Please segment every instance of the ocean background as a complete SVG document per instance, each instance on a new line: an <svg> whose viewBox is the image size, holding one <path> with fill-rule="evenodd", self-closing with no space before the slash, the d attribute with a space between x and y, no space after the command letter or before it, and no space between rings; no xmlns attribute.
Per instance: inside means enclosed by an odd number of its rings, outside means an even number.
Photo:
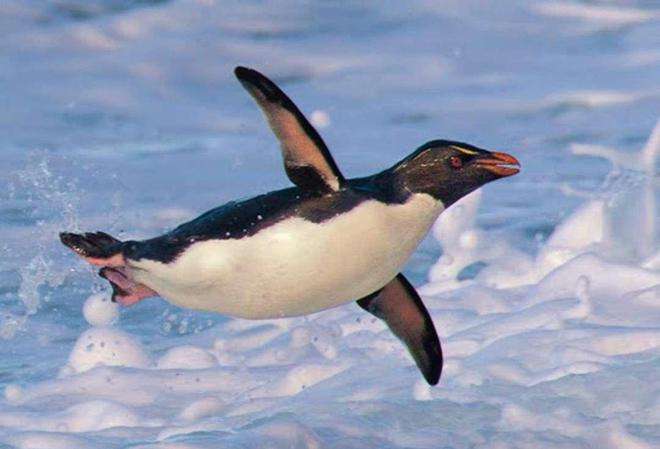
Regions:
<svg viewBox="0 0 660 449"><path fill-rule="evenodd" d="M0 9L0 447L28 449L147 448L178 449L227 448L585 448L648 449L660 446L660 175L660 3L656 0L427 1L1 0ZM247 321L177 308L155 297L121 311L107 301L107 285L88 266L59 243L57 232L104 230L124 240L151 237L222 203L289 186L276 141L252 100L232 75L236 64L257 68L278 82L319 129L345 176L363 176L386 168L430 139L446 138L516 155L523 166L521 174L488 185L446 211L403 271L421 292L444 344L445 368L439 386L427 387L405 349L382 324L351 304L302 318L266 321Z"/></svg>

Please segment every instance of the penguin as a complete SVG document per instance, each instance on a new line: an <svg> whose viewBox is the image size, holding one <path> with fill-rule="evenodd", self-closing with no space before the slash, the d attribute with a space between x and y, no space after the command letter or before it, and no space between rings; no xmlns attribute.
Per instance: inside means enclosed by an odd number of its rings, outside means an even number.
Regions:
<svg viewBox="0 0 660 449"><path fill-rule="evenodd" d="M233 201L218 207L157 237L140 241L121 241L103 232L59 234L62 243L93 265L100 267L99 275L111 283L113 300L127 306L151 296L159 296L178 306L249 319L267 319L305 315L356 301L359 307L383 321L406 346L425 379L432 386L440 380L443 360L440 342L432 320L419 295L400 271L440 214L462 197L489 182L519 173L520 165L516 158L506 153L488 151L466 143L447 140L431 140L389 168L370 176L348 179L343 176L322 138L294 103L274 82L252 68L237 67L234 74L260 108L281 145L285 171L294 186L238 202Z"/></svg>

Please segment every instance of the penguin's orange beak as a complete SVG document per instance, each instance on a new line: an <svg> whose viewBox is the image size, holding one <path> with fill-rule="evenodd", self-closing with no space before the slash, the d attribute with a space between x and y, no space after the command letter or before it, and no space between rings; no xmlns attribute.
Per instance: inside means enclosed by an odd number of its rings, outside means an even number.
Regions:
<svg viewBox="0 0 660 449"><path fill-rule="evenodd" d="M475 161L475 164L479 167L487 170L500 177L507 177L519 173L520 169L520 163L515 157L509 154L500 152L491 152L488 155Z"/></svg>

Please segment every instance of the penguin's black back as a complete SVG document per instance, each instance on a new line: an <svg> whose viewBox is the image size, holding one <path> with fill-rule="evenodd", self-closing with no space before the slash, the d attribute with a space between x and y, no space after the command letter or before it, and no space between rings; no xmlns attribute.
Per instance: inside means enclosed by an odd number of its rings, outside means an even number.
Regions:
<svg viewBox="0 0 660 449"><path fill-rule="evenodd" d="M298 217L314 223L321 223L343 213L348 212L365 201L375 200L388 204L400 204L406 200L400 195L394 194L383 175L383 174L349 180L341 190L328 193L311 192L297 187L293 187L271 192L238 202L232 201L208 211L196 218L183 224L161 236L140 242L125 242L123 252L126 257L133 260L148 259L166 263L171 262L189 246L197 241L239 239L251 236L288 218Z"/></svg>

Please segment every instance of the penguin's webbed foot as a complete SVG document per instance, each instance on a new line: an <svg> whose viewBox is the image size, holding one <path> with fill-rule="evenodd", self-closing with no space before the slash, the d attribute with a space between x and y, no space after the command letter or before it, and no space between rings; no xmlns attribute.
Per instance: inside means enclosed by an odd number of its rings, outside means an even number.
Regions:
<svg viewBox="0 0 660 449"><path fill-rule="evenodd" d="M142 284L135 282L126 272L124 268L104 267L99 271L99 275L110 282L113 291L111 298L113 302L117 302L124 306L130 306L148 297L157 296L157 292Z"/></svg>

